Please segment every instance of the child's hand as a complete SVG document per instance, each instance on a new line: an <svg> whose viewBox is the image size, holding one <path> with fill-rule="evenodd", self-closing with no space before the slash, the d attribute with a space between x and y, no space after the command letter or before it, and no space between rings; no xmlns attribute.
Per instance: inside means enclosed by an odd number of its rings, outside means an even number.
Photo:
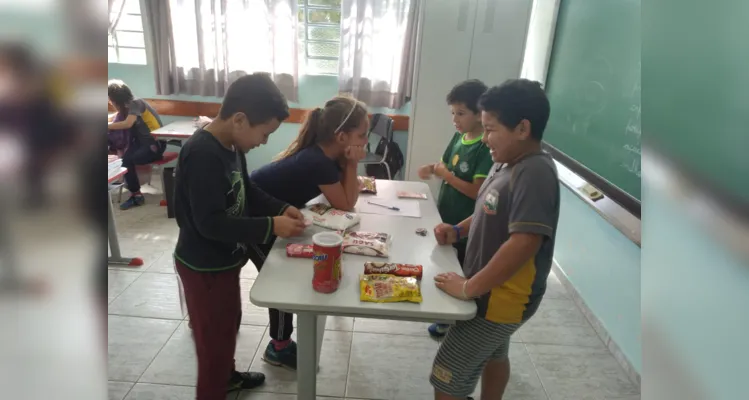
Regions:
<svg viewBox="0 0 749 400"><path fill-rule="evenodd" d="M434 165L434 174L438 177L444 180L445 180L447 176L451 174L451 173L447 168L444 163L441 163L441 162Z"/></svg>
<svg viewBox="0 0 749 400"><path fill-rule="evenodd" d="M277 216L273 218L273 231L274 235L282 238L286 238L296 236L300 236L304 231L306 227L304 220L300 220L288 217L288 216L283 215L281 216Z"/></svg>
<svg viewBox="0 0 749 400"><path fill-rule="evenodd" d="M464 286L466 279L453 272L448 273L437 274L434 279L437 287L453 297L465 300L469 298L468 294L464 292Z"/></svg>
<svg viewBox="0 0 749 400"><path fill-rule="evenodd" d="M431 165L425 165L419 168L418 170L418 174L419 178L423 180L427 180L431 178L431 177L434 173L434 165L429 164Z"/></svg>
<svg viewBox="0 0 749 400"><path fill-rule="evenodd" d="M437 240L438 244L443 245L449 245L457 242L457 235L452 225L444 223L441 223L434 228L434 235Z"/></svg>
<svg viewBox="0 0 749 400"><path fill-rule="evenodd" d="M295 207L291 206L290 206L288 207L287 207L282 215L293 219L298 220L304 221L304 216L300 211L300 210Z"/></svg>
<svg viewBox="0 0 749 400"><path fill-rule="evenodd" d="M345 156L346 160L350 163L357 163L361 160L366 156L366 152L363 146L349 146L345 151Z"/></svg>

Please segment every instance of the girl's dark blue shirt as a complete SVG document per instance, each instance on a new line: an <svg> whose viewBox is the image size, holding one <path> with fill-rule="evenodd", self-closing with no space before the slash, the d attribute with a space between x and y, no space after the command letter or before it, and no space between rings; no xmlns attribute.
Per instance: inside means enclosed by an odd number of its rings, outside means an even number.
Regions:
<svg viewBox="0 0 749 400"><path fill-rule="evenodd" d="M268 164L252 172L249 178L262 190L274 197L302 209L308 202L321 194L319 186L340 183L342 170L338 162L329 158L318 145L314 145L300 151L294 155Z"/></svg>

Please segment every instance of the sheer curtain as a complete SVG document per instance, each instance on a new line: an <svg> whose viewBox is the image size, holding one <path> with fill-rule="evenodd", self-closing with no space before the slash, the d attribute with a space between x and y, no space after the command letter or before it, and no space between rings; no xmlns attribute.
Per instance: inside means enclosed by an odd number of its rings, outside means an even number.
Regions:
<svg viewBox="0 0 749 400"><path fill-rule="evenodd" d="M401 108L410 98L414 71L418 14L421 0L342 0L341 33L341 45L339 65L339 91L349 94L373 107Z"/></svg>
<svg viewBox="0 0 749 400"><path fill-rule="evenodd" d="M287 98L292 101L298 100L297 0L165 0L147 2L149 31L152 38L157 93L162 95L180 93L211 96L223 96L230 83L243 75L258 72L268 72Z"/></svg>

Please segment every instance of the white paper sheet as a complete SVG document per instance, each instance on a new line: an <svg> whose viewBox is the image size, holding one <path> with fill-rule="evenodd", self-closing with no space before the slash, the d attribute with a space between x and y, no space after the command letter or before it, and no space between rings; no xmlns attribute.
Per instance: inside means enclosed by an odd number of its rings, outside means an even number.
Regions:
<svg viewBox="0 0 749 400"><path fill-rule="evenodd" d="M391 216L396 216L416 218L421 218L420 206L419 201L398 199L387 199L387 200L375 198L360 197L360 198L356 206L356 212L363 214L373 214ZM399 208L399 211L398 211L367 203L370 201L387 206L393 206Z"/></svg>

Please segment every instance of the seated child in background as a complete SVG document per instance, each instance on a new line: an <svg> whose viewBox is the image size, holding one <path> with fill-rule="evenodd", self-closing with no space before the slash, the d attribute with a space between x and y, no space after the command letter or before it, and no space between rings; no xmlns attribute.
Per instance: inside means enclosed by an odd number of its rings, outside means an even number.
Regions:
<svg viewBox="0 0 749 400"><path fill-rule="evenodd" d="M151 135L152 131L159 128L163 125L157 112L144 100L136 98L128 86L120 80L110 80L108 84L108 95L109 101L117 111L117 115L121 120L108 122L108 131L129 130L130 137L122 155L122 166L128 169L125 178L126 185L131 194L128 200L121 204L120 208L124 210L137 206L143 205L145 201L140 189L140 184L135 166L149 164L162 159L165 146L161 144Z"/></svg>
<svg viewBox="0 0 749 400"><path fill-rule="evenodd" d="M543 296L552 261L560 204L559 184L555 164L551 157L541 149L541 142L550 112L549 102L539 82L515 78L488 90L479 101L485 133L483 140L489 147L495 166L480 190L473 215L456 225L444 223L434 228L435 236L440 244L451 244L468 235L466 258L462 269L467 279L455 273L440 274L435 277L436 286L450 295L462 299L476 299L478 314L471 320L458 322L450 328L436 355L430 380L435 389L435 400L466 399L474 390L478 380L482 378L481 399L501 399L510 377L510 362L508 356L511 335L535 314Z"/></svg>
<svg viewBox="0 0 749 400"><path fill-rule="evenodd" d="M443 180L437 203L440 215L444 223L455 225L469 217L473 212L478 191L488 174L493 164L488 148L482 141L484 131L481 121L481 113L478 108L478 100L488 87L481 81L473 79L457 84L448 94L446 99L451 111L454 126L457 130L448 145L439 163L422 166L419 170L419 177L425 180L435 175ZM443 338L449 328L449 324L438 324L434 323L427 330L433 338ZM453 245L457 252L459 262L462 267L465 258L467 238L463 237Z"/></svg>
<svg viewBox="0 0 749 400"><path fill-rule="evenodd" d="M267 243L273 235L284 237L300 235L305 229L304 218L298 209L270 196L248 180L246 154L249 150L266 143L269 136L289 114L286 100L267 74L256 73L239 78L230 85L223 100L218 118L203 128L198 129L184 145L179 155L176 173L174 201L176 218L180 231L174 254L175 266L182 285L195 343L198 365L197 400L225 399L227 391L251 389L264 383L264 374L236 371L233 359L241 316L240 270L248 261L247 248L259 243Z"/></svg>
<svg viewBox="0 0 749 400"><path fill-rule="evenodd" d="M369 122L367 110L363 103L348 97L334 97L321 108L316 108L310 112L301 128L298 136L276 160L252 173L250 179L267 193L298 208L302 208L310 201L322 193L333 207L344 210L353 210L358 198L359 186L357 171L358 162L365 156L364 147L367 143ZM270 331L271 341L266 348L263 359L273 365L296 369L296 345L291 339L293 314L270 309ZM266 244L250 248L250 258L259 270L273 244L273 239Z"/></svg>

